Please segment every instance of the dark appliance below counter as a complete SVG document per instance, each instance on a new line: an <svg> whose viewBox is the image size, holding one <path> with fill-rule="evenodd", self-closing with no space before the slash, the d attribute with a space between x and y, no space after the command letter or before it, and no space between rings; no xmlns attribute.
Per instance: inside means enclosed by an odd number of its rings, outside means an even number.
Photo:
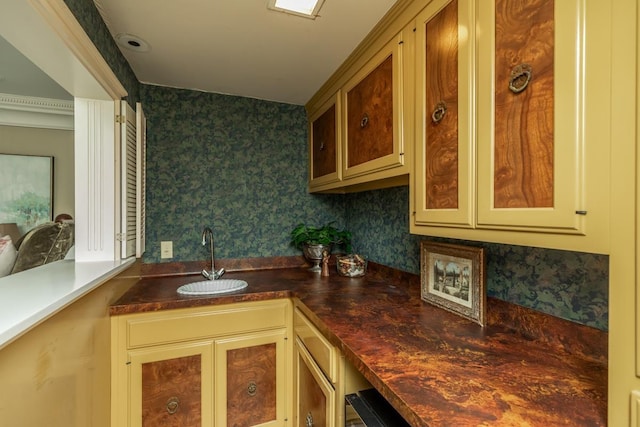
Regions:
<svg viewBox="0 0 640 427"><path fill-rule="evenodd" d="M345 396L345 427L387 427L391 426L396 427L411 427L385 399L378 391L373 388L359 391Z"/></svg>

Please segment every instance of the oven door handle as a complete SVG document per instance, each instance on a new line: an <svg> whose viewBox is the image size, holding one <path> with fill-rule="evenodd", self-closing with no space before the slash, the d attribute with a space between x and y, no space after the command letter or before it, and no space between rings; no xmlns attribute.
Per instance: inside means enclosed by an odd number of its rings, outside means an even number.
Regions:
<svg viewBox="0 0 640 427"><path fill-rule="evenodd" d="M347 404L351 406L361 419L364 424L363 425L367 427L386 427L386 425L375 413L370 407L365 400L363 400L356 392L351 394L345 395L345 400Z"/></svg>

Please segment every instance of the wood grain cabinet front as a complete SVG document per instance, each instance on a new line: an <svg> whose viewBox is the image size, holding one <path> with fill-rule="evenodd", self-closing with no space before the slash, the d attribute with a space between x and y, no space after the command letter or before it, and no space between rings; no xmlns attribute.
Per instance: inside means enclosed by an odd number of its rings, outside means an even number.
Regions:
<svg viewBox="0 0 640 427"><path fill-rule="evenodd" d="M594 59L607 48L607 26L594 25L605 6L583 0L551 0L475 2L471 0L434 0L416 17L416 156L412 207L413 211L411 233L463 239L606 253L609 245L606 229L608 197L606 188L610 177L607 129L610 118L604 114L597 120L598 108L608 109L606 86L597 81L607 78L606 65Z"/></svg>
<svg viewBox="0 0 640 427"><path fill-rule="evenodd" d="M345 179L378 171L404 165L405 161L403 134L403 52L404 48L403 33L388 43L361 68L345 85L342 90L343 122L343 175Z"/></svg>
<svg viewBox="0 0 640 427"><path fill-rule="evenodd" d="M286 400L291 398L291 377L293 346L290 339L292 328L291 303L288 299L122 315L112 317L112 426L172 426L191 427L260 426L283 427L292 416L292 407ZM143 328L146 332L145 336L156 338L143 340L140 332ZM215 327L208 328L208 320L215 320ZM234 321L226 327L218 322ZM263 317L266 312L272 314L268 320ZM207 337L207 330L213 331Z"/></svg>
<svg viewBox="0 0 640 427"><path fill-rule="evenodd" d="M412 47L414 37L412 28L407 27L389 39L377 43L368 51L360 56L357 62L345 73L339 76L337 86L330 92L319 92L316 98L306 106L310 118L309 191L314 192L349 192L380 188L408 183L412 145L405 145L405 135L412 132L410 113L413 109L413 95L407 83L411 81L413 52ZM407 50L411 53L405 56Z"/></svg>
<svg viewBox="0 0 640 427"><path fill-rule="evenodd" d="M128 353L131 385L129 392L124 394L130 397L130 417L125 425L149 427L154 426L196 427L212 425L212 399L213 393L211 380L213 373L213 344L210 340L182 345L171 345L135 350Z"/></svg>
<svg viewBox="0 0 640 427"><path fill-rule="evenodd" d="M286 424L286 399L287 395L285 386L287 357L285 347L287 336L286 328L273 331L215 340L216 368L217 377L215 383L217 405L215 411L216 425L232 427L267 426L282 426Z"/></svg>
<svg viewBox="0 0 640 427"><path fill-rule="evenodd" d="M470 228L474 226L473 195L475 141L474 137L473 52L473 0L434 0L416 18L416 140L415 207L414 224L420 226L452 226Z"/></svg>
<svg viewBox="0 0 640 427"><path fill-rule="evenodd" d="M345 394L373 387L355 367L346 361L344 356L316 327L313 323L297 306L294 311L295 354L294 359L294 386L296 427L324 426L329 427L345 425Z"/></svg>
<svg viewBox="0 0 640 427"><path fill-rule="evenodd" d="M310 117L309 132L310 146L309 160L310 158L309 171L310 175L309 188L314 189L324 185L335 183L340 181L342 175L341 164L342 155L341 150L340 119L341 115L340 104L340 92L333 96L315 112Z"/></svg>
<svg viewBox="0 0 640 427"><path fill-rule="evenodd" d="M296 407L297 422L296 427L312 427L316 426L331 427L336 426L337 416L336 407L337 393L334 387L323 374L319 367L300 340L297 340L295 348L296 366L295 370L296 376L295 393L297 397L297 409Z"/></svg>

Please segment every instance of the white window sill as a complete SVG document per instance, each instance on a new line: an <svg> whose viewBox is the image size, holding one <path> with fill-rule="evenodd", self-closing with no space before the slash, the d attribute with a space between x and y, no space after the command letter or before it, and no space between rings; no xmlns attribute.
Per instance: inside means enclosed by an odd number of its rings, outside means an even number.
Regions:
<svg viewBox="0 0 640 427"><path fill-rule="evenodd" d="M76 262L72 260L63 260L5 277L0 280L0 349L46 319L99 286L130 266L135 260L131 258L126 260L85 262Z"/></svg>

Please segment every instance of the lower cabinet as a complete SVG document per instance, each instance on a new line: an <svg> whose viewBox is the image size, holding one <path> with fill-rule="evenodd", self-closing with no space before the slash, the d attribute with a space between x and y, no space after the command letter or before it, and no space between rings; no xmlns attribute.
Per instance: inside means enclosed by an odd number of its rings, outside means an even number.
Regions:
<svg viewBox="0 0 640 427"><path fill-rule="evenodd" d="M218 340L215 341L216 374L215 387L216 403L214 412L217 426L281 426L286 411L285 398L287 397L285 383L287 378L286 371L285 343L287 339L286 330L282 329L263 333Z"/></svg>
<svg viewBox="0 0 640 427"><path fill-rule="evenodd" d="M212 425L212 381L213 371L212 342L205 341L186 345L168 345L129 352L130 387L129 398L130 423L121 425L164 426L186 427Z"/></svg>
<svg viewBox="0 0 640 427"><path fill-rule="evenodd" d="M370 383L346 360L338 348L329 342L326 338L297 307L294 312L295 352L294 363L295 403L296 427L339 427L345 425L345 394L372 387Z"/></svg>
<svg viewBox="0 0 640 427"><path fill-rule="evenodd" d="M286 426L292 417L290 378L292 346L291 333L291 302L287 299L123 315L112 317L112 426L153 426L208 427Z"/></svg>
<svg viewBox="0 0 640 427"><path fill-rule="evenodd" d="M329 382L302 343L299 339L296 339L295 355L296 359L296 379L295 392L298 399L297 410L297 422L296 426L301 427L322 427L320 426L332 427L336 426L336 391L333 385Z"/></svg>

